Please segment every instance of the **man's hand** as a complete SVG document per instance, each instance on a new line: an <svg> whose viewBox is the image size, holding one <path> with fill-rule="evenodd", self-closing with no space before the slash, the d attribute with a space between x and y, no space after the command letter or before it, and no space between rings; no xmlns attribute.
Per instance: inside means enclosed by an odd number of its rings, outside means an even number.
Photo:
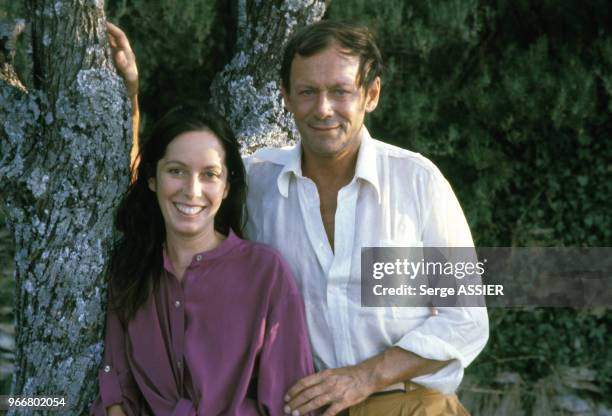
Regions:
<svg viewBox="0 0 612 416"><path fill-rule="evenodd" d="M124 80L128 93L130 97L134 96L138 94L138 84L139 80L136 59L129 42L124 32L114 24L107 22L107 31L109 43L111 47L112 54L115 65L119 73Z"/></svg>
<svg viewBox="0 0 612 416"><path fill-rule="evenodd" d="M363 401L372 394L396 383L408 380L421 375L433 373L448 364L451 360L443 361L427 359L398 347L391 347L380 354L370 358L356 365L335 369L329 369L301 379L289 390L285 398L286 403L285 413L294 416L301 415L324 406L330 405L322 416L333 416L346 409Z"/></svg>
<svg viewBox="0 0 612 416"><path fill-rule="evenodd" d="M120 405L113 405L107 408L107 415L110 416L127 416Z"/></svg>
<svg viewBox="0 0 612 416"><path fill-rule="evenodd" d="M322 416L332 416L349 407L360 403L377 390L372 375L372 371L366 361L358 365L334 369L328 369L301 379L289 390L285 398L287 403L284 410L286 414L297 415L303 415L320 407L330 405Z"/></svg>

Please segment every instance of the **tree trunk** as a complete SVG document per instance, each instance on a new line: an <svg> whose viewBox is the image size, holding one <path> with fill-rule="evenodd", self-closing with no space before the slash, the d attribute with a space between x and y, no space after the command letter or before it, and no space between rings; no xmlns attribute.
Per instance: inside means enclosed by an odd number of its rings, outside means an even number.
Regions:
<svg viewBox="0 0 612 416"><path fill-rule="evenodd" d="M32 30L33 82L25 93L10 76L10 67L4 67L0 77L0 188L9 226L15 240L16 318L16 373L13 379L12 393L21 396L65 396L68 409L61 414L84 415L97 387L97 374L101 358L106 292L103 275L113 235L112 221L114 209L128 182L129 149L131 144L129 105L121 80L116 76L110 60L106 41L103 2L94 0L28 0L29 24ZM33 414L30 408L18 414Z"/></svg>
<svg viewBox="0 0 612 416"><path fill-rule="evenodd" d="M243 145L247 153L264 146L278 147L289 144L295 140L297 136L292 116L284 110L280 90L280 77L279 73L282 54L286 40L297 28L318 20L323 16L327 2L322 0L238 0L238 33L235 56L222 72L216 77L211 88L213 101L224 114Z"/></svg>
<svg viewBox="0 0 612 416"><path fill-rule="evenodd" d="M102 0L28 0L33 59L33 85L23 86L8 62L0 62L0 187L8 224L15 240L16 318L16 369L12 388L13 396L65 396L68 409L61 414L85 414L97 388L97 375L101 358L106 292L104 273L113 236L112 220L115 206L127 185L131 138L128 102L121 81L115 74L107 51ZM296 28L321 18L325 10L325 0L238 0L239 30L235 57L213 83L213 97L247 148L284 145L295 138L292 118L284 112L278 84L281 50L287 38ZM32 408L18 414L33 414Z"/></svg>

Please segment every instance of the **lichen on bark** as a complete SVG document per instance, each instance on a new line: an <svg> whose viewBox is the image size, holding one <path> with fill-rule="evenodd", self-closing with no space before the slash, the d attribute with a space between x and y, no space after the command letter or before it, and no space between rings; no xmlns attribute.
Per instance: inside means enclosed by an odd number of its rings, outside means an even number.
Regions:
<svg viewBox="0 0 612 416"><path fill-rule="evenodd" d="M0 80L0 94L3 104L0 114L0 184L7 221L15 239L16 319L16 373L13 380L13 394L25 396L41 395L66 396L69 409L65 414L85 414L96 389L98 372L103 348L102 339L106 293L104 274L113 235L112 219L115 207L128 184L129 149L131 145L130 110L123 85L112 68L107 50L102 2L71 0L40 1L29 1L34 58L34 84L26 94L4 80ZM32 409L18 414L32 414Z"/></svg>
<svg viewBox="0 0 612 416"><path fill-rule="evenodd" d="M293 143L298 136L291 116L284 110L279 85L279 73L283 47L288 38L299 26L303 26L320 19L324 15L326 2L322 0L239 0L238 5L238 31L236 53L232 60L215 79L211 88L213 101L225 116L236 133L247 154L264 145L277 147Z"/></svg>

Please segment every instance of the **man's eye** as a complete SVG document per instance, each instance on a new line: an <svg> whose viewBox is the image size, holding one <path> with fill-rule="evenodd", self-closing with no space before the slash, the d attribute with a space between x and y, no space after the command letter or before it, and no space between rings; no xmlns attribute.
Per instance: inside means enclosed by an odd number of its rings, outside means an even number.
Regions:
<svg viewBox="0 0 612 416"><path fill-rule="evenodd" d="M304 90L300 91L300 95L305 96L310 96L314 95L314 91L310 89L306 89L308 90Z"/></svg>
<svg viewBox="0 0 612 416"><path fill-rule="evenodd" d="M343 89L335 89L334 92L336 96L344 96L348 94L348 91L347 91Z"/></svg>

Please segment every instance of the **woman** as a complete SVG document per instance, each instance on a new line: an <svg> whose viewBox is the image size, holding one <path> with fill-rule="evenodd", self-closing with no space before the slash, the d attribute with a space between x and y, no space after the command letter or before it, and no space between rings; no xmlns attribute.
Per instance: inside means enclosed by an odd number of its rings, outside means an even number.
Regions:
<svg viewBox="0 0 612 416"><path fill-rule="evenodd" d="M91 414L219 415L283 414L283 396L294 382L313 371L304 317L303 303L286 264L275 251L266 246L241 239L246 189L245 173L236 139L220 117L211 110L184 107L169 112L154 128L149 140L143 146L136 178L117 211L116 226L123 234L112 255L109 285L110 297L107 320L104 362L99 376L100 393L92 407Z"/></svg>

